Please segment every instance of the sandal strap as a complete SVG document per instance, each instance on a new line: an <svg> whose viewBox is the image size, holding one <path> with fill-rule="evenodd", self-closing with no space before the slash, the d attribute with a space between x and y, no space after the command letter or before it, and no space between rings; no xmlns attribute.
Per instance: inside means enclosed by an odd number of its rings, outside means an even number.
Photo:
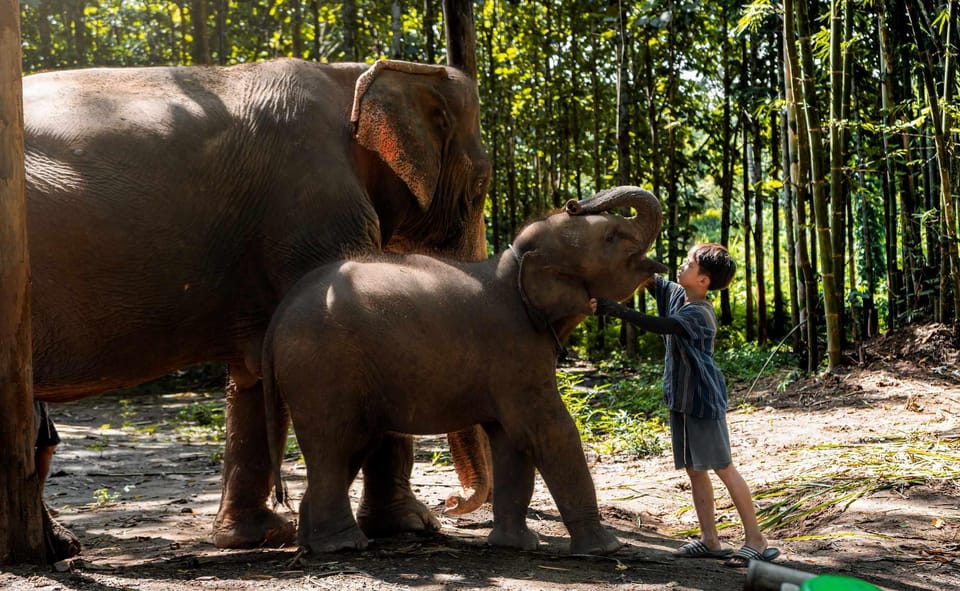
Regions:
<svg viewBox="0 0 960 591"><path fill-rule="evenodd" d="M685 550L688 552L697 554L710 551L708 547L700 540L695 540L681 546L681 550Z"/></svg>
<svg viewBox="0 0 960 591"><path fill-rule="evenodd" d="M761 553L751 547L744 545L733 555L747 560L763 560Z"/></svg>

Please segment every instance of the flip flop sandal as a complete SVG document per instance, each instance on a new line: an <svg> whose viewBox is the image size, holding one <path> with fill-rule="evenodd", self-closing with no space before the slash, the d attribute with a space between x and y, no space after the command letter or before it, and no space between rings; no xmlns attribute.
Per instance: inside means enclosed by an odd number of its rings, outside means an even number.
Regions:
<svg viewBox="0 0 960 591"><path fill-rule="evenodd" d="M687 558L722 558L730 556L733 551L730 549L712 550L708 547L700 540L696 540L688 543L673 552L673 556Z"/></svg>
<svg viewBox="0 0 960 591"><path fill-rule="evenodd" d="M733 568L746 568L751 560L770 562L777 558L781 554L777 548L769 547L760 552L751 547L744 545L732 556L724 562L724 565Z"/></svg>

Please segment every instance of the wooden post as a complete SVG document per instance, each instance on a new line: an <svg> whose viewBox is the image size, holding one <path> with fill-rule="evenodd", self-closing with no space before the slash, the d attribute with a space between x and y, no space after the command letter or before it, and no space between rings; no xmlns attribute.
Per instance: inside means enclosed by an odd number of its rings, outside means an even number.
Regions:
<svg viewBox="0 0 960 591"><path fill-rule="evenodd" d="M19 2L15 0L0 0L0 564L47 561L43 536L41 486L35 470L34 447L36 436L33 418L32 391L32 350L30 320L29 277L24 182L22 84L19 15Z"/></svg>

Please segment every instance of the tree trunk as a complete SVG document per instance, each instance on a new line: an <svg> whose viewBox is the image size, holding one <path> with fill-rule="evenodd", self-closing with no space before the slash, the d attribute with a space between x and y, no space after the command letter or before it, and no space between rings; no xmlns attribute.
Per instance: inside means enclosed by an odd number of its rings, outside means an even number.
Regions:
<svg viewBox="0 0 960 591"><path fill-rule="evenodd" d="M801 270L803 281L798 284L798 298L802 306L799 316L800 322L805 324L806 346L806 371L814 372L819 364L817 332L818 318L816 305L817 297L816 277L808 247L807 232L807 207L809 191L810 150L808 144L808 134L797 91L801 87L799 62L794 25L793 0L784 0L784 42L786 54L785 69L788 117L791 124L791 152L795 155L796 165L791 172L796 198L795 204L797 265Z"/></svg>
<svg viewBox="0 0 960 591"><path fill-rule="evenodd" d="M723 108L721 142L721 229L720 244L729 249L733 184L733 163L735 156L735 152L732 148L734 131L731 122L731 102L733 79L733 66L732 51L733 45L730 41L728 31L728 4L724 2L721 16L722 22L722 31L721 36L723 47L722 53L723 73ZM730 290L726 289L720 292L720 324L727 326L732 325L733 317L730 294Z"/></svg>
<svg viewBox="0 0 960 591"><path fill-rule="evenodd" d="M343 33L343 42L342 49L345 61L359 61L359 56L357 49L357 35L358 29L356 5L355 0L344 0L342 7Z"/></svg>
<svg viewBox="0 0 960 591"><path fill-rule="evenodd" d="M423 26L425 42L425 48L426 62L431 64L436 62L436 42L434 30L435 23L434 10L434 4L433 0L424 0L423 9L424 13L423 20ZM489 31L489 37L492 37L492 31ZM493 59L491 55L488 59L492 62Z"/></svg>
<svg viewBox="0 0 960 591"><path fill-rule="evenodd" d="M48 559L43 534L41 486L34 461L35 431L32 402L32 354L29 287L29 260L27 244L24 179L22 86L19 14L19 3L14 0L0 0L0 406L3 410L0 414L0 564L27 562L43 563Z"/></svg>
<svg viewBox="0 0 960 591"><path fill-rule="evenodd" d="M820 113L815 84L813 51L806 1L796 2L800 61L802 77L801 84L801 93L810 145L810 168L818 251L821 270L825 314L828 370L832 371L839 366L841 359L841 338L840 315L837 305L837 293L839 289L833 269L833 258L828 199L824 185L826 177L823 167L824 153Z"/></svg>
<svg viewBox="0 0 960 591"><path fill-rule="evenodd" d="M504 246L505 224L504 217L501 213L501 157L501 139L504 125L501 110L491 109L485 111L486 129L488 133L490 155L493 165L489 191L491 207L492 245L494 252L500 252ZM493 15L494 26L482 30L484 47L487 57L487 69L484 86L481 90L481 103L486 96L486 104L499 104L500 85L496 73L498 63L493 47L494 30L497 28L499 11L494 10ZM432 28L432 15L431 0L425 0L425 28L427 19L431 22L428 45L433 45ZM429 63L433 63L433 53L431 49Z"/></svg>
<svg viewBox="0 0 960 591"><path fill-rule="evenodd" d="M831 267L834 274L834 308L840 316L837 325L842 327L844 303L845 242L846 188L844 173L847 149L845 130L847 111L847 83L845 79L849 74L844 58L844 38L843 15L846 10L846 0L837 0L831 3L830 22L830 125L829 129L830 145L830 203L831 209L830 232L833 261ZM842 340L843 331L839 332Z"/></svg>
<svg viewBox="0 0 960 591"><path fill-rule="evenodd" d="M756 338L755 327L753 292L752 255L753 225L750 219L751 205L750 201L751 185L751 175L755 165L753 161L753 153L750 147L755 138L751 131L750 117L747 104L742 104L740 110L740 125L742 136L742 165L742 226L744 230L744 271L745 313L745 340L752 343ZM749 55L748 47L749 39L745 38L741 43L741 87L745 89L751 86L750 70L753 60L748 59Z"/></svg>
<svg viewBox="0 0 960 591"><path fill-rule="evenodd" d="M38 21L39 43L38 48L41 59L41 64L45 67L52 67L53 58L50 21L52 0L40 0L38 7Z"/></svg>
<svg viewBox="0 0 960 591"><path fill-rule="evenodd" d="M304 58L304 48L302 31L303 17L303 10L301 0L291 0L290 5L291 14L292 44L293 57L300 58Z"/></svg>
<svg viewBox="0 0 960 591"><path fill-rule="evenodd" d="M751 174L751 184L754 188L753 192L754 202L753 214L754 218L753 231L755 258L755 272L757 299L756 315L757 319L757 342L762 345L767 342L769 334L767 319L767 308L765 282L766 276L763 240L763 206L762 171L761 150L762 152L760 121L755 119L751 125L754 136L751 146L753 153L753 164Z"/></svg>
<svg viewBox="0 0 960 591"><path fill-rule="evenodd" d="M471 0L443 0L443 11L446 30L447 58L447 63L461 70L473 78L477 78L476 36L473 20L473 6Z"/></svg>
<svg viewBox="0 0 960 591"><path fill-rule="evenodd" d="M893 71L891 47L887 25L887 0L881 0L878 5L878 38L880 50L880 89L882 120L882 145L884 156L884 175L882 179L884 194L885 263L887 290L887 327L895 328L903 311L899 300L901 292L900 275L897 271L897 221L898 217L896 196L897 178L895 163L892 155L894 135L890 132L892 111L894 107L894 90L895 78Z"/></svg>
<svg viewBox="0 0 960 591"><path fill-rule="evenodd" d="M190 11L190 18L192 26L193 45L192 46L192 60L194 64L206 65L210 63L210 56L206 23L207 21L207 0L192 0Z"/></svg>
<svg viewBox="0 0 960 591"><path fill-rule="evenodd" d="M72 10L70 17L73 29L72 32L73 48L75 56L74 62L76 66L83 66L87 65L86 50L87 52L87 42L86 38L84 9L86 4L85 0L73 0L70 6Z"/></svg>
<svg viewBox="0 0 960 591"><path fill-rule="evenodd" d="M951 172L951 144L950 125L952 118L950 114L949 103L952 93L952 88L956 81L953 77L953 61L951 57L952 31L956 20L955 2L950 2L947 23L947 48L944 68L945 74L942 104L934 83L932 60L929 49L922 36L917 7L914 0L909 0L907 4L907 10L911 23L916 43L920 50L919 66L925 88L933 126L940 185L940 207L942 212L946 235L941 239L944 243L945 258L950 262L947 268L952 269L949 277L953 282L953 317L960 311L960 254L958 248L956 229L957 225L955 203L951 194L952 187ZM942 316L938 320L942 322L947 321L946 307L947 309L946 294L948 290L948 278L944 273L941 277L940 287Z"/></svg>
<svg viewBox="0 0 960 591"><path fill-rule="evenodd" d="M622 185L630 185L632 178L630 155L631 142L630 137L630 128L629 105L634 102L630 89L628 61L628 49L631 43L627 26L628 7L622 5L619 17L619 33L617 94L617 184ZM638 354L637 331L635 325L624 321L621 325L621 340L625 348L626 355L630 359L636 358ZM632 296L625 304L632 309L636 307Z"/></svg>
<svg viewBox="0 0 960 591"><path fill-rule="evenodd" d="M750 172L753 167L750 145L754 138L749 129L748 118L745 107L741 112L743 143L742 152L743 156L742 187L743 192L742 205L744 236L744 280L745 302L745 340L752 343L756 338L755 320L754 315L752 242L753 238L753 225L750 219L751 212L750 193Z"/></svg>
<svg viewBox="0 0 960 591"><path fill-rule="evenodd" d="M226 30L226 14L229 4L228 0L216 0L217 4L217 12L215 20L215 33L217 41L217 63L220 65L227 65Z"/></svg>
<svg viewBox="0 0 960 591"><path fill-rule="evenodd" d="M394 0L391 4L391 47L390 54L392 59L402 59L402 38L403 40L401 19L402 11L400 0Z"/></svg>

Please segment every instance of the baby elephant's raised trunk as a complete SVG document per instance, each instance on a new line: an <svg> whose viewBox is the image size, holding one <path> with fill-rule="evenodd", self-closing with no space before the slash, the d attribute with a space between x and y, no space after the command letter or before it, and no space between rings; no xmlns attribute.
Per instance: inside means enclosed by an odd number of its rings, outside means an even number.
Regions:
<svg viewBox="0 0 960 591"><path fill-rule="evenodd" d="M662 211L659 201L651 192L637 186L620 186L602 191L584 200L569 200L564 208L569 215L588 215L609 212L618 208L633 208L637 213L634 218L644 229L643 235L646 239L643 245L644 250L648 250L659 233L662 219Z"/></svg>

